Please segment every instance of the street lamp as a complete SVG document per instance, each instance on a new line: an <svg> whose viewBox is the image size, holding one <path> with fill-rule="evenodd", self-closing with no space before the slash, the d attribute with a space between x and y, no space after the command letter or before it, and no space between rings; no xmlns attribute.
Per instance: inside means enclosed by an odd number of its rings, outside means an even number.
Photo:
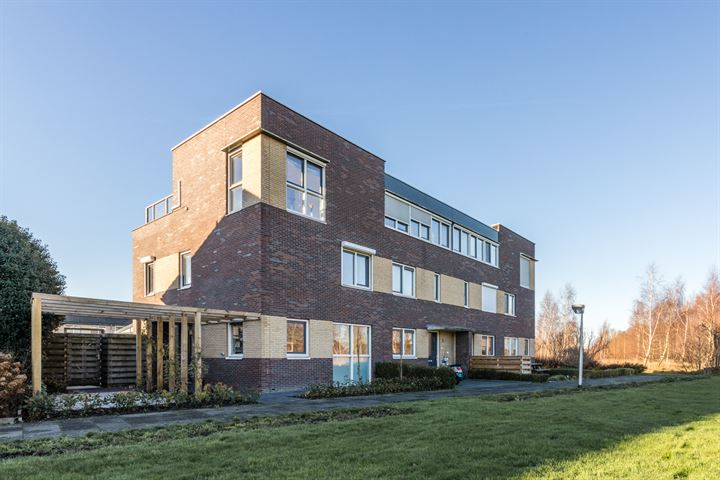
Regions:
<svg viewBox="0 0 720 480"><path fill-rule="evenodd" d="M581 388L583 379L583 363L584 349L583 326L583 318L585 306L584 304L573 304L572 307L573 312L580 315L580 321L579 344L579 366L578 383L578 387Z"/></svg>

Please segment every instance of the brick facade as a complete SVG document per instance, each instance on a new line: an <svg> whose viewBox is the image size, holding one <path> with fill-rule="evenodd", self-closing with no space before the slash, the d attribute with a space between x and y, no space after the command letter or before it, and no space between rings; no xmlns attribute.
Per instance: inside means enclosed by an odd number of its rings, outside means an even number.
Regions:
<svg viewBox="0 0 720 480"><path fill-rule="evenodd" d="M430 324L450 325L496 336L496 352L501 354L504 336L534 338L534 291L519 286L520 253L534 257L534 244L504 226L496 226L499 236L499 269L391 229L384 227L384 161L261 93L173 149L173 176L175 188L182 183L182 206L169 215L133 231L133 292L134 300L248 311L276 317L372 325L372 363L392 359L390 339L393 327L424 329ZM448 282L472 282L470 308L427 300L430 277L417 278L419 299L405 298L378 290L368 291L341 286L341 243L345 241L375 249L375 278L386 283L390 261L441 274ZM208 381L220 381L240 386L265 390L293 388L332 380L332 357L292 360L281 358L206 359L209 367ZM285 144L326 161L326 221L321 223L286 211L281 203L284 198L284 164L277 161L279 151L283 163ZM143 293L143 269L138 259L146 255L163 257L187 250L192 251L192 287L184 290L170 289L147 298ZM262 139L260 149L243 150L243 166L252 161L264 162L256 184L249 185L257 199L241 210L226 216L227 152L258 136ZM482 282L497 285L500 290L516 295L516 316L480 311L479 293ZM472 349L472 334L457 333L455 351L458 362L466 363ZM416 335L427 343L428 334ZM427 344L417 350L428 352Z"/></svg>

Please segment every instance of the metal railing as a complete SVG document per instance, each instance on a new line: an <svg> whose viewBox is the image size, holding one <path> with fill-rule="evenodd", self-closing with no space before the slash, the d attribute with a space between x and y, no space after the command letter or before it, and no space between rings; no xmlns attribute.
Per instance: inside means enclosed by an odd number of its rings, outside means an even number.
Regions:
<svg viewBox="0 0 720 480"><path fill-rule="evenodd" d="M173 204L173 195L171 194L146 207L145 212L145 222L146 224L163 217L171 213L174 207Z"/></svg>

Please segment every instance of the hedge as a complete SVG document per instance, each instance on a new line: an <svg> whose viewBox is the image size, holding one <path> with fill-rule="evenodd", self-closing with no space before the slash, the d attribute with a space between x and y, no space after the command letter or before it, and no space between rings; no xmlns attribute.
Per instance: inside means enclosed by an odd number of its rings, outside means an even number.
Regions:
<svg viewBox="0 0 720 480"><path fill-rule="evenodd" d="M455 384L454 378L450 386L442 381L439 377L425 378L405 378L381 379L377 379L367 383L362 383L343 385L338 384L324 385L314 385L305 390L299 397L309 399L315 399L384 394L394 393L439 390L453 388Z"/></svg>
<svg viewBox="0 0 720 480"><path fill-rule="evenodd" d="M623 376L636 374L636 370L633 368L616 368L612 369L594 369L584 370L583 373L584 378L603 378ZM547 373L551 375L566 375L572 377L578 377L578 369L568 368L554 368L546 370Z"/></svg>
<svg viewBox="0 0 720 480"><path fill-rule="evenodd" d="M410 364L402 364L403 378L430 378L439 377L448 381L452 379L454 384L455 374L449 367L442 367L436 368L422 365ZM375 364L374 375L374 379L389 379L400 378L400 368L401 366L399 362L378 362Z"/></svg>
<svg viewBox="0 0 720 480"><path fill-rule="evenodd" d="M477 379L509 380L526 381L537 383L542 383L547 382L550 376L549 374L526 374L490 369L483 369L473 368L468 371L468 378Z"/></svg>

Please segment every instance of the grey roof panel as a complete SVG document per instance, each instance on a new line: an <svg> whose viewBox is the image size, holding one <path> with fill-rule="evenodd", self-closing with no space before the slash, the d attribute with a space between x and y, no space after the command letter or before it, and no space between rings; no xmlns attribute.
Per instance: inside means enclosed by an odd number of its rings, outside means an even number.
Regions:
<svg viewBox="0 0 720 480"><path fill-rule="evenodd" d="M408 201L475 232L492 241L498 242L499 238L497 230L442 202L427 194L388 174L385 174L385 189L390 192Z"/></svg>

